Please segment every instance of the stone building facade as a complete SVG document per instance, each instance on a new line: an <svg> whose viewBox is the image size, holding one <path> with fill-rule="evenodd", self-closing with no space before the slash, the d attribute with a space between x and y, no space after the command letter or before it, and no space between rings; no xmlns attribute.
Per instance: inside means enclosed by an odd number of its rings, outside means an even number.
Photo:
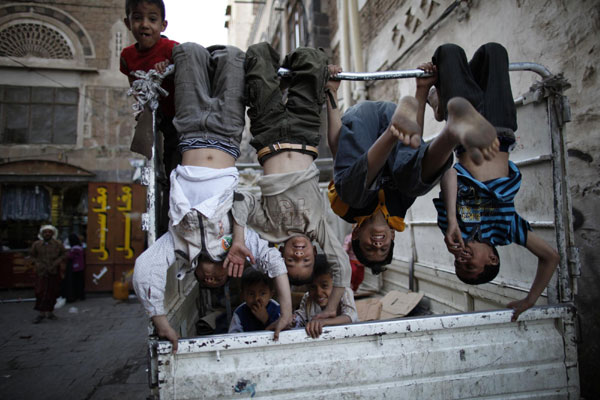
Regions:
<svg viewBox="0 0 600 400"><path fill-rule="evenodd" d="M562 73L571 86L565 93L571 103L571 120L566 126L569 161L569 179L576 244L580 251L581 276L575 299L580 318L580 369L582 396L593 399L600 393L597 360L600 356L600 347L595 339L600 336L600 315L595 308L600 298L597 287L600 272L597 261L600 256L596 244L600 236L598 227L600 203L599 191L600 109L598 105L598 43L600 28L600 5L597 1L531 0L486 1L480 0L359 0L277 1L267 0L263 4L243 5L230 1L231 18L229 22L231 42L243 48L260 40L266 40L279 47L282 53L290 50L290 31L285 29L295 7L304 10L306 33L301 45L326 47L334 63L342 65L345 71L375 71L412 69L429 59L438 45L450 42L459 44L471 55L481 44L492 41L501 43L507 48L511 62L535 62L543 65L555 74ZM393 81L376 81L368 83L342 82L340 104L345 108L363 99L396 101L400 96L414 93L415 84L413 79ZM511 75L513 94L525 93L540 77L524 73ZM441 128L427 111L425 137L430 138ZM326 45L319 41L325 31L329 31L329 41ZM323 15L328 16L328 27L321 27ZM237 21L243 19L245 24L237 25Z"/></svg>
<svg viewBox="0 0 600 400"><path fill-rule="evenodd" d="M0 175L2 206L0 237L5 245L13 249L26 248L35 237L40 224L49 222L57 225L63 237L72 232L85 235L87 222L88 184L95 182L133 183L134 171L144 160L129 150L134 127L132 100L127 97L128 80L119 70L120 50L135 41L123 22L125 15L124 0L77 0L72 2L0 0ZM14 204L24 204L28 201L33 202L29 210Z"/></svg>

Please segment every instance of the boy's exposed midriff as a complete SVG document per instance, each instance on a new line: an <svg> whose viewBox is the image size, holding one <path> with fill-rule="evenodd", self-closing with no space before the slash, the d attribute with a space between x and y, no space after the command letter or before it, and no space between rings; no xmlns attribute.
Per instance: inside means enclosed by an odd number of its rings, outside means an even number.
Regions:
<svg viewBox="0 0 600 400"><path fill-rule="evenodd" d="M219 169L233 167L235 166L235 158L221 150L209 148L204 148L202 149L193 149L185 151L182 155L182 165L200 166L203 167Z"/></svg>
<svg viewBox="0 0 600 400"><path fill-rule="evenodd" d="M304 170L310 167L314 160L312 155L302 153L295 151L285 151L274 155L273 155L264 161L263 168L265 175L274 174L280 174Z"/></svg>
<svg viewBox="0 0 600 400"><path fill-rule="evenodd" d="M481 165L476 165L466 152L462 153L458 156L458 161L471 173L473 177L482 182L484 182L495 179L509 176L509 166L508 162L509 158L509 153L499 151L493 159L484 161Z"/></svg>

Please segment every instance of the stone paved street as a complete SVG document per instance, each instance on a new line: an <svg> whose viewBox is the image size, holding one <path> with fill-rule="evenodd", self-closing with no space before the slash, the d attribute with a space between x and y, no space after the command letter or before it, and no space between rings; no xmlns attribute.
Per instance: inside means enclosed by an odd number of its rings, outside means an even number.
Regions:
<svg viewBox="0 0 600 400"><path fill-rule="evenodd" d="M32 322L37 313L33 310L34 302L0 303L0 400L48 399L62 399L93 400L124 399L131 400L146 399L150 394L147 384L145 341L147 329L147 320L137 298L124 302L115 300L108 294L91 294L86 300L67 304L55 312L59 319L52 321L46 319L36 326ZM33 297L33 292L29 290L0 292L0 299Z"/></svg>

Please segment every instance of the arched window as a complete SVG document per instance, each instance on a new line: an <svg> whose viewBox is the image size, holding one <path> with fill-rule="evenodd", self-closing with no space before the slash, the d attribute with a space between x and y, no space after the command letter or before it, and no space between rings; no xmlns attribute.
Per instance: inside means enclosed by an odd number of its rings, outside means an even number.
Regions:
<svg viewBox="0 0 600 400"><path fill-rule="evenodd" d="M5 57L34 57L52 59L65 59L69 60L74 58L74 53L66 37L57 30L43 24L34 22L14 24L6 27L0 31L0 56Z"/></svg>

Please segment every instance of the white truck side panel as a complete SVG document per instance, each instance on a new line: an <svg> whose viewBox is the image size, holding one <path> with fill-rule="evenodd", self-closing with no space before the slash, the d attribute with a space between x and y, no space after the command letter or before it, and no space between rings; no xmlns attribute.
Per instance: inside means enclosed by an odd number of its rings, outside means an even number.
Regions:
<svg viewBox="0 0 600 400"><path fill-rule="evenodd" d="M570 381L560 319L572 320L572 310L566 306L551 306L527 311L519 323L510 323L511 312L505 310L457 315L433 316L325 328L324 334L318 339L309 339L303 330L282 331L279 342L272 342L272 333L261 332L194 338L179 341L179 352L173 356L170 343L162 342L157 346L160 399L203 399L248 398L255 391L255 398L286 399L378 399L382 398L451 399L562 399L575 398L578 382Z"/></svg>

